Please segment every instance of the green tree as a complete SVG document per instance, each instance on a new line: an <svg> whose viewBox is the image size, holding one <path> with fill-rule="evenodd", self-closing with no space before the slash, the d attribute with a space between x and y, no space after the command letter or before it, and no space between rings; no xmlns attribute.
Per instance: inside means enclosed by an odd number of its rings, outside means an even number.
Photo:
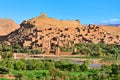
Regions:
<svg viewBox="0 0 120 80"><path fill-rule="evenodd" d="M4 67L1 66L0 69L0 74L9 74L11 71L11 69Z"/></svg>
<svg viewBox="0 0 120 80"><path fill-rule="evenodd" d="M50 75L52 78L53 79L57 79L55 78L61 75L61 74L60 70L55 68L51 68L49 71Z"/></svg>
<svg viewBox="0 0 120 80"><path fill-rule="evenodd" d="M14 60L12 59L8 59L4 61L6 61L6 67L12 69L14 69Z"/></svg>
<svg viewBox="0 0 120 80"><path fill-rule="evenodd" d="M89 61L88 60L84 61L84 63L80 66L80 70L84 71L88 71L89 63Z"/></svg>
<svg viewBox="0 0 120 80"><path fill-rule="evenodd" d="M89 48L85 47L80 49L80 54L85 55L90 55L91 52Z"/></svg>
<svg viewBox="0 0 120 80"><path fill-rule="evenodd" d="M8 52L2 52L1 55L3 59L6 58L13 58L13 53L10 51L6 51Z"/></svg>
<svg viewBox="0 0 120 80"><path fill-rule="evenodd" d="M26 65L25 62L21 61L23 60L19 60L15 62L14 67L15 70L25 70L26 69Z"/></svg>

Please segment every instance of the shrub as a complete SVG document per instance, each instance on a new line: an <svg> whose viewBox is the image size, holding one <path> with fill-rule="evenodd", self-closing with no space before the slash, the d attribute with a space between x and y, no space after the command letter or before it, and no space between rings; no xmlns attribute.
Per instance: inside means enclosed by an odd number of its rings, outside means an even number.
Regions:
<svg viewBox="0 0 120 80"><path fill-rule="evenodd" d="M25 70L26 68L26 63L21 60L19 60L15 62L14 67L15 70Z"/></svg>
<svg viewBox="0 0 120 80"><path fill-rule="evenodd" d="M58 76L62 74L61 73L60 70L55 68L51 68L49 71L50 75L52 78L53 79L54 79Z"/></svg>
<svg viewBox="0 0 120 80"><path fill-rule="evenodd" d="M3 59L6 58L13 58L13 53L9 51L5 52L2 52L1 55Z"/></svg>
<svg viewBox="0 0 120 80"><path fill-rule="evenodd" d="M12 71L8 68L0 66L0 74L8 74Z"/></svg>
<svg viewBox="0 0 120 80"><path fill-rule="evenodd" d="M87 71L89 66L89 61L88 60L84 61L84 63L80 66L80 70L85 71Z"/></svg>

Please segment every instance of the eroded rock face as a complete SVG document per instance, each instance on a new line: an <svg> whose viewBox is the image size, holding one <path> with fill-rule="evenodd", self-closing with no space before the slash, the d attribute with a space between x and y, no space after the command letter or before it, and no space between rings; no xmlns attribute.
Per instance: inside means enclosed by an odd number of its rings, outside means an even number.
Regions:
<svg viewBox="0 0 120 80"><path fill-rule="evenodd" d="M20 26L16 24L13 20L3 18L1 19L0 20L0 36L4 36L9 34L19 28Z"/></svg>
<svg viewBox="0 0 120 80"><path fill-rule="evenodd" d="M98 26L91 24L87 26L82 26L79 22L78 20L74 21L59 20L51 18L48 18L45 14L38 17L36 17L26 21L23 21L20 28L17 30L13 32L7 36L7 41L11 43L17 43L23 46L28 46L32 48L34 48L36 46L41 48L44 49L46 54L50 52L49 51L55 47L62 46L66 46L64 45L71 46L72 46L78 43L98 43L100 42L110 44L120 44L120 35L118 30L120 30L120 28L116 27Z"/></svg>

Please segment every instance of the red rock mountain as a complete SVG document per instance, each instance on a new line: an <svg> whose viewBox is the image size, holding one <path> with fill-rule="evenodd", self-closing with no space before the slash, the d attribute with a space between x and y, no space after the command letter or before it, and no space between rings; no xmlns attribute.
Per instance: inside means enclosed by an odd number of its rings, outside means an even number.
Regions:
<svg viewBox="0 0 120 80"><path fill-rule="evenodd" d="M8 35L10 33L14 31L19 28L19 24L18 26L13 20L3 18L1 19L0 20L0 36Z"/></svg>

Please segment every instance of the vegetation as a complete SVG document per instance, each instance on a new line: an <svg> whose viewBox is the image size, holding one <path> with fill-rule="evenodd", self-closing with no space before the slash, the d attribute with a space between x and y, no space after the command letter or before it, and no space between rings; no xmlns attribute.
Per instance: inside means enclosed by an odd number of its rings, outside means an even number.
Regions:
<svg viewBox="0 0 120 80"><path fill-rule="evenodd" d="M85 61L84 63L80 65L78 64L74 64L69 61L65 60L55 61L50 59L42 60L23 60L25 59L18 60L8 59L4 59L6 60L1 60L0 63L1 64L0 67L0 74L14 74L16 79L17 80L54 80L52 79L57 80L59 79L64 80L119 80L120 78L120 65L117 65L113 64L109 66L107 66L103 65L100 69L98 68L99 69L93 68L89 68L89 61ZM11 63L10 67L7 66Z"/></svg>
<svg viewBox="0 0 120 80"><path fill-rule="evenodd" d="M60 47L60 50L66 52L73 52L74 54L78 54L86 56L97 57L108 57L105 59L111 59L111 58L115 60L120 60L120 47L119 45L111 44L105 44L101 43L95 44L91 43L83 44L80 43L73 46L65 45L64 47ZM32 49L28 47L23 47L17 44L8 45L4 43L5 44L0 44L0 54L1 54L3 58L9 58L13 56L12 52L13 53L22 53L37 54L41 54L43 53L42 49L35 47L37 48ZM78 51L74 52L74 48L78 49L76 50Z"/></svg>
<svg viewBox="0 0 120 80"><path fill-rule="evenodd" d="M0 74L5 74L10 73L10 69L5 67L0 66Z"/></svg>
<svg viewBox="0 0 120 80"><path fill-rule="evenodd" d="M0 78L0 80L10 80L5 78L4 78Z"/></svg>
<svg viewBox="0 0 120 80"><path fill-rule="evenodd" d="M0 75L8 74L12 74L15 76L16 80L59 80L57 79L62 80L120 80L120 65L114 64L108 66L104 65L100 66L102 67L97 69L95 68L89 68L89 61L84 61L82 65L71 63L70 61L66 60L59 60L57 61L49 59L39 60L32 59L30 60L20 59L22 60L16 60L12 59L13 55L12 53L22 53L37 54L41 54L42 52L42 50L36 47L35 49L31 49L27 47L21 47L20 45L16 44L11 45L1 44L0 47L0 53L2 56L3 60L0 60ZM104 60L116 60L114 61L120 60L120 46L112 44L101 44L103 43L95 44L90 43L86 44L77 44L74 46L70 47L68 46L60 47L61 50L67 52L73 52L74 48L78 49L76 50L78 51L73 53L75 54L83 55L86 57L99 58L104 57ZM6 80L4 79L0 79L1 80Z"/></svg>
<svg viewBox="0 0 120 80"><path fill-rule="evenodd" d="M1 44L0 45L0 53L2 56L2 58L12 58L13 56L12 52L13 53L22 53L35 54L42 54L42 50L36 47L37 48L32 49L28 47L23 47L17 44L8 45L5 43Z"/></svg>
<svg viewBox="0 0 120 80"><path fill-rule="evenodd" d="M73 49L76 48L77 48L77 52L74 52L74 54L78 54L86 56L97 57L104 57L108 59L108 58L111 59L111 58L115 60L120 60L120 46L119 45L111 44L106 44L100 43L96 44L90 43L83 44L79 43L80 44L77 44L71 47L67 46L61 47L61 50L67 52L73 52Z"/></svg>

